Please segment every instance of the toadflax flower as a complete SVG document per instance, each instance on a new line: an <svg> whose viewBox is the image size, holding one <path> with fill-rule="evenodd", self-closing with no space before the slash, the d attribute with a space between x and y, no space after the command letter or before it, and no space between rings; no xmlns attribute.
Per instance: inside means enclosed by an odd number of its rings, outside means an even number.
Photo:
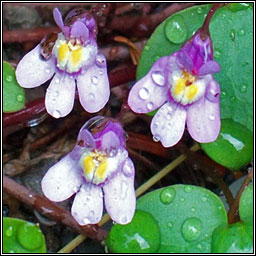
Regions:
<svg viewBox="0 0 256 256"><path fill-rule="evenodd" d="M72 216L80 225L93 224L97 223L101 220L103 208L103 197L106 209L112 219L119 224L128 224L132 219L135 211L136 199L134 185L134 178L135 172L133 163L129 157L125 147L125 134L120 124L109 119L104 119L104 117L94 117L87 122L80 130L76 145L73 150L56 164L49 169L42 181L42 190L45 196L52 201L59 202L64 200L76 193L71 210Z"/></svg>
<svg viewBox="0 0 256 256"><path fill-rule="evenodd" d="M128 104L133 111L139 113L148 113L160 107L151 122L151 131L155 141L160 141L164 147L169 147L175 145L182 137L186 124L189 132L193 139L201 143L207 143L216 140L220 129L220 116L219 105L220 89L219 85L212 75L220 70L218 63L213 60L213 52L211 38L208 36L202 39L198 31L190 40L185 43L181 50L176 52L169 56L162 57L155 62L148 74L138 81L131 90L128 99Z"/></svg>
<svg viewBox="0 0 256 256"><path fill-rule="evenodd" d="M109 84L107 73L106 60L104 56L98 52L97 41L96 43L97 27L94 18L84 12L80 9L73 10L67 16L64 22L58 9L55 8L53 14L56 23L62 31L58 34L52 33L42 40L40 44L23 57L17 66L16 73L18 83L25 88L33 88L42 84L53 77L47 90L45 101L47 112L55 118L63 117L70 113L73 107L76 87L78 88L80 102L86 111L93 113L98 111L104 107L108 100L110 95Z"/></svg>

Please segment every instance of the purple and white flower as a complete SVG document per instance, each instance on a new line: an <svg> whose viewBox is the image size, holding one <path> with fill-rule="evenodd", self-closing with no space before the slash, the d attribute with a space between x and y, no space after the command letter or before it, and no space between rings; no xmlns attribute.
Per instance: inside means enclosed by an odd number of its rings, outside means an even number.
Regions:
<svg viewBox="0 0 256 256"><path fill-rule="evenodd" d="M207 143L216 140L220 130L220 112L219 108L220 86L214 78L212 74L220 71L218 63L213 60L213 52L211 39L208 35L205 39L201 39L199 31L178 51L169 56L163 57L156 61L147 75L142 78L134 85L129 94L128 103L131 109L137 113L148 113L160 107L160 108L153 118L151 124L151 131L155 141L160 141L164 147L170 147L176 144L181 138L184 132L186 122L188 130L193 139L201 143Z"/></svg>
<svg viewBox="0 0 256 256"><path fill-rule="evenodd" d="M45 196L52 201L59 202L64 200L76 193L71 210L72 216L80 225L95 224L101 220L103 209L103 198L104 200L106 209L112 220L120 224L126 224L131 222L135 211L136 203L136 198L134 184L135 169L132 160L128 157L128 153L125 148L125 133L120 124L109 119L104 119L104 117L94 117L87 122L80 130L77 140L77 143L73 150L56 164L49 169L42 181L42 190Z"/></svg>
<svg viewBox="0 0 256 256"><path fill-rule="evenodd" d="M47 112L55 118L63 117L69 114L73 108L75 95L76 85L78 90L80 102L86 111L93 113L102 109L108 101L110 93L106 62L105 56L99 53L96 40L97 30L97 26L93 17L79 10L71 11L63 22L59 9L55 8L53 14L56 23L62 31L58 34L52 34L42 40L43 41L21 59L17 67L16 72L17 81L23 88L33 88L39 86L53 77L47 90L45 101Z"/></svg>

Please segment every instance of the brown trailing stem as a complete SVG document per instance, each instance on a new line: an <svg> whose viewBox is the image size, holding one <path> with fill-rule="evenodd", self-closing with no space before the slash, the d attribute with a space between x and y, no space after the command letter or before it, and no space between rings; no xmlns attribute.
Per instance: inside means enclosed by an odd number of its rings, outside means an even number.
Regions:
<svg viewBox="0 0 256 256"><path fill-rule="evenodd" d="M228 212L228 223L230 224L234 223L239 220L237 213L239 205L240 200L242 193L251 180L252 180L253 176L253 168L251 168L251 169L244 181L237 194L233 203L230 208Z"/></svg>
<svg viewBox="0 0 256 256"><path fill-rule="evenodd" d="M79 233L84 234L92 239L100 242L104 240L108 232L101 228L96 225L88 225L82 226L78 225L71 215L70 212L64 209L56 204L32 191L29 190L25 187L19 184L7 176L3 175L3 188L5 192L34 209L38 211L42 214L48 218L55 220L56 222L60 222L64 225Z"/></svg>
<svg viewBox="0 0 256 256"><path fill-rule="evenodd" d="M25 29L14 30L8 31L3 31L3 43L22 43L30 41L31 42L40 42L44 36L56 32L60 32L60 31L59 27L55 26L57 27L52 27L46 28L48 27L43 28Z"/></svg>

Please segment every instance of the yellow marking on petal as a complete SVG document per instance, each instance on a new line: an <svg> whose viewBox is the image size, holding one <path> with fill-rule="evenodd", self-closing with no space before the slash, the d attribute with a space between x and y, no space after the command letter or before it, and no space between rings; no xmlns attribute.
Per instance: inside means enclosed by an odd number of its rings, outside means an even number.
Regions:
<svg viewBox="0 0 256 256"><path fill-rule="evenodd" d="M95 167L95 162L94 164L93 157L91 156L87 156L84 160L84 168L85 166L84 171L85 175L88 174L89 174L94 171Z"/></svg>
<svg viewBox="0 0 256 256"><path fill-rule="evenodd" d="M72 65L74 67L78 67L81 63L83 59L81 58L83 57L82 52L82 47L80 47L77 49L72 51L70 55L71 66Z"/></svg>
<svg viewBox="0 0 256 256"><path fill-rule="evenodd" d="M179 78L175 85L174 92L175 95L178 95L184 92L186 86L186 82L185 79L181 78Z"/></svg>
<svg viewBox="0 0 256 256"><path fill-rule="evenodd" d="M193 100L197 95L198 93L198 85L194 84L192 84L187 88L186 92L186 96L189 101Z"/></svg>
<svg viewBox="0 0 256 256"><path fill-rule="evenodd" d="M60 45L58 53L59 58L60 62L65 62L67 60L69 53L69 48L67 44L65 43L61 45Z"/></svg>
<svg viewBox="0 0 256 256"><path fill-rule="evenodd" d="M101 179L100 180L104 179L104 175L105 176L108 164L106 159L104 159L97 168L96 173L97 178Z"/></svg>

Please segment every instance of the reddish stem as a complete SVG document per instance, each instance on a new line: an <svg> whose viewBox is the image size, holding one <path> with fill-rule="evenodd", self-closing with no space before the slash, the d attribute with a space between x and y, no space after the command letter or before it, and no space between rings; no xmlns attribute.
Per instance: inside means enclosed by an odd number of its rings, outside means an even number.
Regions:
<svg viewBox="0 0 256 256"><path fill-rule="evenodd" d="M212 7L208 13L207 17L206 17L203 25L202 26L199 30L200 30L200 36L202 40L204 40L208 37L210 36L209 27L210 22L213 16L217 9L218 9L224 5L226 4L224 3L214 3Z"/></svg>
<svg viewBox="0 0 256 256"><path fill-rule="evenodd" d="M228 213L228 223L230 224L234 223L239 220L238 215L237 217L237 212L239 205L240 200L242 193L253 177L253 168L251 168L251 169L244 181L237 194L232 205L231 206Z"/></svg>
<svg viewBox="0 0 256 256"><path fill-rule="evenodd" d="M16 182L7 176L3 175L3 187L4 191L20 201L35 209L45 216L63 224L69 227L75 231L84 234L92 239L96 240L100 242L106 238L107 233L104 229L100 228L96 225L89 225L81 226L74 220L69 211L62 208L51 201L39 195Z"/></svg>

